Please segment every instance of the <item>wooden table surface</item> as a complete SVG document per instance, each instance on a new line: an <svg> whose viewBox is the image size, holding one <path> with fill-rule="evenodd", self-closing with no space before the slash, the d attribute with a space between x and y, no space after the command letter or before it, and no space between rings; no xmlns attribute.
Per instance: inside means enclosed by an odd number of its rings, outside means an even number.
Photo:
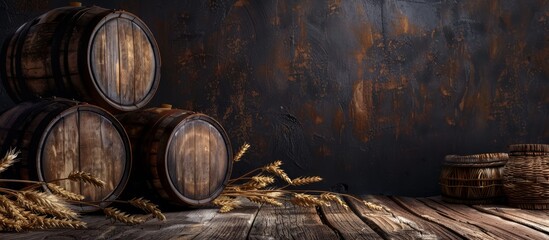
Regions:
<svg viewBox="0 0 549 240"><path fill-rule="evenodd" d="M373 210L354 200L346 200L352 209L348 211L339 206L309 208L290 206L280 207L249 205L228 213L218 213L217 209L209 208L166 213L167 220L163 222L153 220L141 225L129 226L112 222L99 215L90 215L82 217L88 224L88 228L83 230L70 230L66 229L37 231L18 233L0 233L0 239L28 240L33 239L208 239L320 239L324 240L333 239L549 239L549 211L522 210L500 205L480 205L470 206L444 203L438 198L420 198L373 196L368 195L361 198L384 205L387 209Z"/></svg>

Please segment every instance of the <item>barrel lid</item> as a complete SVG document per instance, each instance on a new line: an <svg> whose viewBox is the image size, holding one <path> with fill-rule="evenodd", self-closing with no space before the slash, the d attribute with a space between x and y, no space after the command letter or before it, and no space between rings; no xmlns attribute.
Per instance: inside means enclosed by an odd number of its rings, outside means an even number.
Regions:
<svg viewBox="0 0 549 240"><path fill-rule="evenodd" d="M97 106L89 104L80 104L79 102L60 98L55 98L54 100L44 101L53 104L64 104L68 106L52 112L47 120L39 137L37 146L41 146L36 155L37 175L39 181L49 181L66 177L73 171L86 171L108 183L102 188L95 188L94 186L75 184L68 182L59 183L62 187L68 190L86 196L85 201L93 201L100 202L100 206L105 207L120 195L128 180L131 167L132 158L129 139L123 127L112 114ZM75 204L70 208L84 212L97 210L97 207Z"/></svg>
<svg viewBox="0 0 549 240"><path fill-rule="evenodd" d="M159 84L161 63L159 49L151 31L143 21L131 13L119 10L114 10L99 21L93 30L87 47L88 65L93 87L97 90L100 99L119 111L130 111L139 109L145 106L154 96Z"/></svg>
<svg viewBox="0 0 549 240"><path fill-rule="evenodd" d="M509 158L509 155L506 153L480 153L482 154L466 155L447 155L445 158L444 165L448 166L475 167L501 166L505 164Z"/></svg>
<svg viewBox="0 0 549 240"><path fill-rule="evenodd" d="M190 205L201 205L209 203L221 193L230 176L232 168L232 153L228 136L219 123L205 114L195 113L186 117L179 122L170 135L166 148L165 162L164 166L168 175L167 179L171 194L178 198L173 200L181 204Z"/></svg>

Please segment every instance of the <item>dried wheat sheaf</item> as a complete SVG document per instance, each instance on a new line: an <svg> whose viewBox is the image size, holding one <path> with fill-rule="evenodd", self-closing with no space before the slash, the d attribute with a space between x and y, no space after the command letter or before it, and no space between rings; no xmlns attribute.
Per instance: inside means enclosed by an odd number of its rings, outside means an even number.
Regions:
<svg viewBox="0 0 549 240"><path fill-rule="evenodd" d="M342 197L356 200L372 210L380 210L391 211L388 208L377 204L360 199L352 195L327 191L290 189L292 187L306 185L319 182L323 180L320 176L307 176L291 179L281 167L283 162L278 160L261 167L253 170L237 178L229 180L227 187L224 190L212 203L220 208L219 212L228 212L241 206L241 199L247 199L252 202L260 204L267 204L275 206L283 206L285 202L298 206L308 207L329 206L334 203L348 210L349 206ZM244 143L236 155L233 162L238 162L250 147L249 143ZM285 184L281 186L274 185L276 178L281 179Z"/></svg>
<svg viewBox="0 0 549 240"><path fill-rule="evenodd" d="M103 187L106 183L89 173L80 171L76 171L69 174L66 178L53 180L48 182L33 181L16 179L4 179L0 178L0 182L16 182L30 184L27 187L17 190L4 187L0 187L0 231L19 231L37 229L64 228L71 228L78 229L86 227L86 223L81 220L79 214L69 207L69 202L79 204L90 205L101 209L100 204L87 202L83 201L85 196L72 192L54 183L61 181L74 181L92 185L96 187ZM152 218L156 218L159 220L165 220L165 217L158 208L158 206L143 198L135 198L129 201L113 201L120 203L126 203L131 205L144 211L151 215L131 215L114 208L104 208L103 211L108 218L130 225L142 223ZM16 163L19 152L14 149L10 149L0 161L0 174L11 166ZM47 192L38 191L42 187L49 189Z"/></svg>

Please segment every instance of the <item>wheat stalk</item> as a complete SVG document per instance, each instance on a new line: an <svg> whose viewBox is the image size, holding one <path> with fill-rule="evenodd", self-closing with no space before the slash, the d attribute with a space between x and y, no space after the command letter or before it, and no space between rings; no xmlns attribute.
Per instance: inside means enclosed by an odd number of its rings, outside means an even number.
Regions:
<svg viewBox="0 0 549 240"><path fill-rule="evenodd" d="M105 184L105 182L98 178L94 177L91 173L80 171L76 171L69 174L68 179L74 181L80 181L84 182L89 183L97 187L103 187Z"/></svg>
<svg viewBox="0 0 549 240"><path fill-rule="evenodd" d="M315 206L329 206L333 202L348 210L350 206L341 198L344 196L361 202L370 209L379 210L385 209L389 212L388 208L360 199L351 195L326 191L310 190L298 190L294 189L290 190L285 189L292 186L301 186L322 181L322 177L318 176L314 176L298 177L292 180L281 168L283 162L278 160L261 167L255 169L236 178L229 180L228 184L221 194L213 202L213 204L220 207L220 212L228 212L240 206L240 202L236 197L243 197L254 203L263 204L268 204L276 206L282 206L284 202L289 202L295 205L308 207ZM281 187L270 186L275 182L274 176L282 179L288 184ZM240 149L246 149L250 146L244 146ZM243 180L248 180L242 184ZM255 176L249 176L255 174Z"/></svg>
<svg viewBox="0 0 549 240"><path fill-rule="evenodd" d="M278 160L274 162L270 164L269 164L262 169L264 170L273 174L274 174L279 177L285 181L289 184L292 184L292 181L288 176L280 167L282 165L282 161Z"/></svg>
<svg viewBox="0 0 549 240"><path fill-rule="evenodd" d="M17 157L20 153L20 152L13 148L12 148L8 150L2 159L0 163L0 173L4 171L11 166L16 162L17 162Z"/></svg>
<svg viewBox="0 0 549 240"><path fill-rule="evenodd" d="M50 218L46 216L33 214L29 214L29 226L31 226L31 228L43 229L54 228L68 228L81 229L86 227L86 223L79 220L65 219Z"/></svg>
<svg viewBox="0 0 549 240"><path fill-rule="evenodd" d="M51 192L59 196L69 200L80 201L84 200L85 198L83 195L77 194L69 191L60 186L51 183L47 183L46 185Z"/></svg>
<svg viewBox="0 0 549 240"><path fill-rule="evenodd" d="M242 157L247 151L250 147L250 144L246 143L244 143L239 150L233 159L233 162L237 162L241 160Z"/></svg>
<svg viewBox="0 0 549 240"><path fill-rule="evenodd" d="M14 231L18 232L21 231L26 224L24 223L20 220L16 220L7 217L2 214L0 214L0 230L5 231Z"/></svg>
<svg viewBox="0 0 549 240"><path fill-rule="evenodd" d="M86 228L86 223L78 220L78 213L69 208L67 204L63 199L71 200L77 203L95 206L101 208L103 208L95 203L83 202L84 196L69 191L64 188L52 183L65 180L84 182L89 183L97 187L103 187L105 182L89 173L81 171L74 171L67 178L57 179L47 182L18 179L0 179L1 182L18 182L32 185L20 190L16 190L0 187L0 231L20 231L28 229L71 228ZM130 204L151 214L152 217L161 220L165 220L165 217L155 204L153 204L148 200L141 198L136 198L127 202L123 201L115 201ZM111 219L132 225L142 223L148 220L142 217L133 216L122 212L114 208L105 208L104 213ZM0 162L0 172L11 166L15 162L19 152L14 149L10 149ZM50 191L47 193L33 190L40 186L47 186Z"/></svg>
<svg viewBox="0 0 549 240"><path fill-rule="evenodd" d="M283 203L279 201L274 198L266 196L247 196L246 198L250 200L252 202L261 204L263 203L276 206L283 206Z"/></svg>
<svg viewBox="0 0 549 240"><path fill-rule="evenodd" d="M16 221L23 221L27 219L25 217L22 213L24 210L14 203L14 202L3 195L0 195L0 206L2 206L5 217L10 218Z"/></svg>
<svg viewBox="0 0 549 240"><path fill-rule="evenodd" d="M295 193L291 199L291 202L296 205L301 206L307 207L316 206L329 206L329 203L326 201L311 195L307 194L299 193Z"/></svg>
<svg viewBox="0 0 549 240"><path fill-rule="evenodd" d="M327 200L325 201L335 202L347 210L349 209L349 206L338 196L332 193L323 193L320 195L320 199Z"/></svg>
<svg viewBox="0 0 549 240"><path fill-rule="evenodd" d="M158 219L162 221L164 221L166 218L158 208L158 206L152 203L148 200L141 198L135 198L131 200L130 199L129 203L134 206L143 210L146 212L151 213L153 217Z"/></svg>
<svg viewBox="0 0 549 240"><path fill-rule="evenodd" d="M140 224L146 221L146 219L141 217L130 215L119 210L115 208L109 207L104 209L103 210L104 214L108 217L117 221L130 225Z"/></svg>
<svg viewBox="0 0 549 240"><path fill-rule="evenodd" d="M318 176L312 176L310 177L299 177L292 180L291 179L292 184L290 184L296 186L307 185L313 183L319 182L322 181L322 178Z"/></svg>
<svg viewBox="0 0 549 240"><path fill-rule="evenodd" d="M28 191L21 191L16 194L17 198L17 203L22 207L31 211L43 214L48 214L57 217L67 219L77 219L78 215L75 211L71 210L62 200L55 195L43 193L44 192Z"/></svg>

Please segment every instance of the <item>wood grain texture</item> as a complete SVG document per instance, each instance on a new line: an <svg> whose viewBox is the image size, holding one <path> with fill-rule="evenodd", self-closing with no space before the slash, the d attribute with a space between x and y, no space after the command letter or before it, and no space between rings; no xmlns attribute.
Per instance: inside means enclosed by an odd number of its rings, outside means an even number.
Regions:
<svg viewBox="0 0 549 240"><path fill-rule="evenodd" d="M208 227L195 237L192 239L247 239L250 229L255 222L254 218L255 219L258 214L258 208L254 207L245 207L232 213L226 214L220 214L211 221Z"/></svg>
<svg viewBox="0 0 549 240"><path fill-rule="evenodd" d="M210 143L210 133L209 129L210 125L206 122L198 120L194 123L195 125L193 134L195 135L194 146L196 150L195 163L197 171L195 173L195 187L197 190L196 194L198 198L207 198L210 194L209 192L211 184L210 179L210 175L214 175L217 173L210 171L211 167L210 150L209 142ZM223 139L217 139L217 141L223 141Z"/></svg>
<svg viewBox="0 0 549 240"><path fill-rule="evenodd" d="M47 137L45 143L43 160L43 169L44 179L51 180L65 178L72 172L76 170L80 170L80 146L79 130L78 125L79 117L77 113L65 115L53 128L52 133L57 133ZM58 184L68 190L77 193L82 193L80 183L73 181L62 181Z"/></svg>
<svg viewBox="0 0 549 240"><path fill-rule="evenodd" d="M418 213L411 211L409 211L405 208L404 208L396 202L392 200L392 198L385 196L369 196L368 200L378 204L382 204L386 206L396 215L404 219L407 219L410 224L415 224L414 229L422 229L426 232L432 233L440 239L463 239L464 237L454 232L452 226L448 226L426 220L417 215Z"/></svg>
<svg viewBox="0 0 549 240"><path fill-rule="evenodd" d="M337 204L333 204L329 207L322 206L321 210L323 215L326 221L326 224L333 228L342 238L347 239L384 239L374 231L349 209L347 210Z"/></svg>
<svg viewBox="0 0 549 240"><path fill-rule="evenodd" d="M178 191L189 198L198 200L207 198L217 191L223 183L227 176L227 167L228 163L227 148L226 143L218 129L206 121L199 119L192 119L182 125L178 128L174 130L174 135L169 147L168 165L174 167L168 170L170 177L175 184Z"/></svg>
<svg viewBox="0 0 549 240"><path fill-rule="evenodd" d="M489 232L500 238L507 239L543 239L548 237L548 235L518 223L509 221L498 221L502 218L493 215L480 212L466 205L444 204L439 200L427 199L421 199L422 202L432 208L445 213L450 214L459 221L462 221L480 228L485 232Z"/></svg>
<svg viewBox="0 0 549 240"><path fill-rule="evenodd" d="M128 226L118 223L113 223L101 216L95 215L83 215L83 220L88 223L88 229L76 230L66 229L37 231L17 233L0 233L0 238L17 240L34 239L141 239L303 239L377 239L381 237L371 234L372 230L361 229L365 224L360 213L355 216L356 211L346 211L338 207L324 207L320 210L290 206L279 207L259 206L244 200L242 207L227 213L218 213L217 209L206 208L175 212L164 212L167 218L166 222L151 221L135 226ZM435 239L546 239L549 235L514 220L499 217L491 212L481 212L464 205L450 204L431 199L417 199L401 197L365 196L369 201L382 203L387 207L393 205L402 207L402 209L389 208L396 218L401 218L401 224L417 229L427 226L423 229L434 229ZM494 205L486 208L497 208L524 220L535 221L548 215L549 211L529 211ZM422 220L454 230L458 237L432 228L430 224L425 225ZM420 221L407 217L410 213L419 217ZM365 215L369 218L378 218L379 213ZM432 239L432 236L416 237L415 239ZM383 239L394 239L384 236Z"/></svg>
<svg viewBox="0 0 549 240"><path fill-rule="evenodd" d="M287 205L283 207L275 207L264 205L260 210L249 233L248 239L256 240L277 239L317 239L322 240L335 239L339 239L338 235L329 227L323 224L315 209L310 207L298 207L291 205Z"/></svg>
<svg viewBox="0 0 549 240"><path fill-rule="evenodd" d="M0 237L7 239L17 240L40 239L73 239L86 240L127 239L143 240L148 239L192 239L207 228L211 226L212 219L219 216L216 209L196 209L198 210L166 213L167 219L165 222L151 221L138 226L128 226L118 223L114 223L102 216L87 216L83 219L87 224L88 228L84 230L46 230L23 233L0 233ZM239 214L239 210L226 215L233 216Z"/></svg>
<svg viewBox="0 0 549 240"><path fill-rule="evenodd" d="M467 239L499 239L495 235L489 232L482 231L482 229L474 225L470 225L466 222L459 221L458 219L454 218L453 213L451 214L442 211L438 211L429 207L422 202L412 198L402 197L397 197L393 199L398 203L403 206L408 210L416 214L425 220L430 221L434 223L438 223L447 226L451 226L456 232L462 236Z"/></svg>
<svg viewBox="0 0 549 240"><path fill-rule="evenodd" d="M436 236L432 233L420 228L417 228L416 224L385 209L379 210L374 210L367 207L363 203L351 198L347 198L349 205L358 217L368 225L381 236L386 239L436 239ZM370 197L365 195L363 198L368 201Z"/></svg>
<svg viewBox="0 0 549 240"><path fill-rule="evenodd" d="M504 206L494 206L478 205L474 205L473 208L479 211L496 216L511 221L524 225L537 230L546 234L549 234L549 221L547 211L540 212L536 211L518 209Z"/></svg>

